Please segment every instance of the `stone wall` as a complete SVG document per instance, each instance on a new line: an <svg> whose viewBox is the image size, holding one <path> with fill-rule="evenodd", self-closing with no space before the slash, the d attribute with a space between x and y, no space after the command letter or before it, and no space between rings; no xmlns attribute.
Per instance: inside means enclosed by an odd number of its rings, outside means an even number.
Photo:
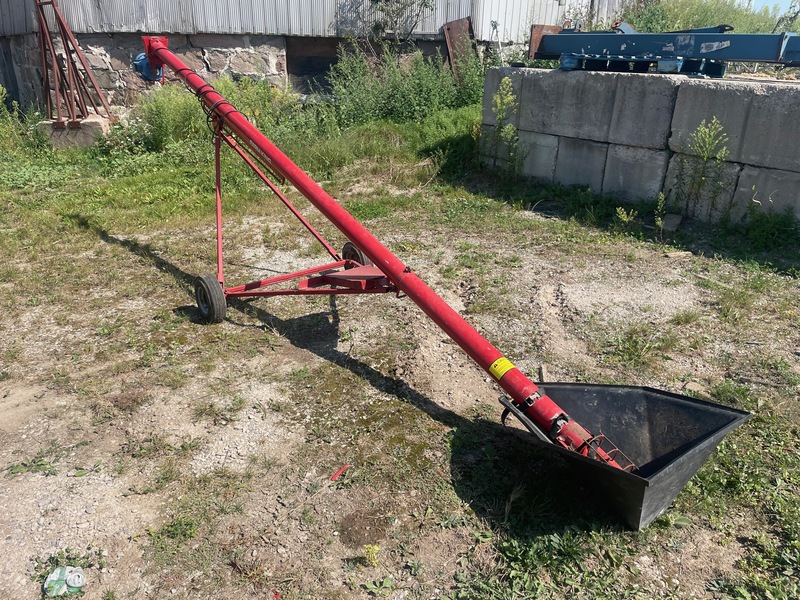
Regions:
<svg viewBox="0 0 800 600"><path fill-rule="evenodd" d="M0 38L0 83L7 91L10 99L16 100L24 110L32 106L42 106L41 63L39 46L37 36L29 34Z"/></svg>
<svg viewBox="0 0 800 600"><path fill-rule="evenodd" d="M752 206L779 211L790 210L800 219L800 122L796 117L796 107L800 105L800 84L778 82L697 79L674 75L539 70L535 69L499 68L488 72L483 103L483 129L490 140L496 123L491 104L503 77L510 77L519 106L511 124L518 128L522 175L548 181L583 186L627 200L655 199L662 190L673 208L705 220L741 219ZM708 126L715 117L722 124L727 152L724 161L701 160L692 138L704 120ZM484 162L496 162L497 151L488 144L483 148Z"/></svg>
<svg viewBox="0 0 800 600"><path fill-rule="evenodd" d="M239 77L265 78L276 85L283 86L287 83L286 50L285 39L281 36L261 36L198 34L194 35L168 35L169 46L187 65L210 81L223 74ZM130 106L146 85L134 71L131 65L134 58L144 50L140 34L77 34L77 38L95 77L112 105ZM38 38L35 34L0 39L0 66L5 64L6 68L0 69L0 83L25 107L32 102L41 105L41 73ZM173 74L167 72L167 80L175 79Z"/></svg>

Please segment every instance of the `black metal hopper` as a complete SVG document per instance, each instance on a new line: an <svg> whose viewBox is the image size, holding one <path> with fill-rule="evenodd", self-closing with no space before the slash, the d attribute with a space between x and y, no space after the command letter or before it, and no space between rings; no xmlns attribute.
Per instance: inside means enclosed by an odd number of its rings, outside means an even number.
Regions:
<svg viewBox="0 0 800 600"><path fill-rule="evenodd" d="M545 392L574 419L594 434L603 434L625 453L638 467L635 474L629 473L555 445L533 435L536 442L561 454L589 486L599 491L611 509L619 515L626 524L635 530L642 530L666 510L685 485L713 452L724 436L750 418L750 413L709 402L646 387L549 383L544 385Z"/></svg>

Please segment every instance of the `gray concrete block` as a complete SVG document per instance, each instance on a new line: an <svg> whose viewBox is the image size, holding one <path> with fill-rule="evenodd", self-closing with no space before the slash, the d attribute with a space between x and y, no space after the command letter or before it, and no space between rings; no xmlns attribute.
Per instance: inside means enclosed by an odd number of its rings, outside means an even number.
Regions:
<svg viewBox="0 0 800 600"><path fill-rule="evenodd" d="M672 150L684 154L694 153L689 149L691 137L703 120L710 123L715 116L723 127L728 139L725 145L730 153L728 159L735 162L740 160L741 150L745 124L753 98L755 89L752 83L724 80L697 80L687 79L680 86L673 116L669 145Z"/></svg>
<svg viewBox="0 0 800 600"><path fill-rule="evenodd" d="M509 158L508 147L495 137L496 126L482 125L479 146L479 152L482 164L493 168L508 165Z"/></svg>
<svg viewBox="0 0 800 600"><path fill-rule="evenodd" d="M500 67L487 70L484 86L484 94L482 108L482 123L486 125L495 125L497 121L496 116L493 110L493 100L499 88L501 80L505 77L511 78L513 92L517 101L517 109L513 117L508 121L516 127L519 125L520 106L522 103L522 82L525 69L506 67Z"/></svg>
<svg viewBox="0 0 800 600"><path fill-rule="evenodd" d="M612 194L629 201L636 200L642 198L655 199L662 189L670 159L670 152L666 150L657 150L619 145L609 145L602 188L603 193Z"/></svg>
<svg viewBox="0 0 800 600"><path fill-rule="evenodd" d="M800 107L800 86L789 84L753 84L755 92L745 128L739 158L740 162L763 167L800 173L800 119L798 119L798 107Z"/></svg>
<svg viewBox="0 0 800 600"><path fill-rule="evenodd" d="M560 139L554 176L556 182L566 185L581 185L590 187L594 192L601 192L607 158L608 144L564 137Z"/></svg>
<svg viewBox="0 0 800 600"><path fill-rule="evenodd" d="M740 175L734 201L734 219L740 219L747 215L749 208L755 208L761 211L779 214L789 211L800 220L800 173L773 169L755 168L746 165Z"/></svg>
<svg viewBox="0 0 800 600"><path fill-rule="evenodd" d="M725 218L732 218L734 211L734 196L737 190L739 176L742 170L742 165L736 163L711 161L705 162L698 157L680 154L675 154L670 161L664 185L664 193L667 199L667 207L672 212L676 212L704 221L717 222Z"/></svg>
<svg viewBox="0 0 800 600"><path fill-rule="evenodd" d="M559 144L559 138L555 136L524 131L519 131L519 154L524 157L522 168L522 175L542 179L548 181L553 181L555 170Z"/></svg>
<svg viewBox="0 0 800 600"><path fill-rule="evenodd" d="M667 148L671 132L672 118L680 84L686 81L684 76L628 73L619 73L617 77L617 85L608 139L610 143L662 150Z"/></svg>
<svg viewBox="0 0 800 600"><path fill-rule="evenodd" d="M576 71L557 71L526 69L523 79L519 129L528 131L603 142L607 142L614 108L618 74Z"/></svg>
<svg viewBox="0 0 800 600"><path fill-rule="evenodd" d="M60 149L75 147L90 147L94 145L101 136L110 130L110 123L108 119L95 115L90 115L81 122L81 126L75 129L67 128L53 128L53 121L43 121L37 124L37 128L43 135L47 137L52 147Z"/></svg>

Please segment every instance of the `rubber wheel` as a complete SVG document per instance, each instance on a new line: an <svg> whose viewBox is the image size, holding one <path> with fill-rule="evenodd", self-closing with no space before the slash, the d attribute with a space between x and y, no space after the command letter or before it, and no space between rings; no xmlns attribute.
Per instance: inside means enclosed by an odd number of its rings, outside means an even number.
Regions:
<svg viewBox="0 0 800 600"><path fill-rule="evenodd" d="M372 261L354 244L348 241L344 245L342 252L342 258L345 260L351 260L356 262L363 266L373 265Z"/></svg>
<svg viewBox="0 0 800 600"><path fill-rule="evenodd" d="M207 274L196 278L194 283L196 300L198 309L203 320L208 323L218 323L223 321L225 317L227 308L226 299L221 285L214 274Z"/></svg>

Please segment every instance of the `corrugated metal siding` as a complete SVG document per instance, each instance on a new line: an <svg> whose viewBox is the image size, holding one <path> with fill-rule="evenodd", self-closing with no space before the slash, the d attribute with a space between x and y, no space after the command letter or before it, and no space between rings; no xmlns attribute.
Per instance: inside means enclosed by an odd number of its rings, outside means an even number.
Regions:
<svg viewBox="0 0 800 600"><path fill-rule="evenodd" d="M30 33L34 31L34 6L32 0L0 0L0 35L6 36Z"/></svg>
<svg viewBox="0 0 800 600"><path fill-rule="evenodd" d="M610 23L620 16L622 5L621 0L594 0L594 22L602 22L610 26Z"/></svg>
<svg viewBox="0 0 800 600"><path fill-rule="evenodd" d="M480 40L489 40L505 42L522 43L529 38L531 24L538 24L556 25L562 23L567 7L559 5L558 0L477 0L475 4L473 23L476 38ZM497 32L493 31L492 24L494 20L497 24Z"/></svg>
<svg viewBox="0 0 800 600"><path fill-rule="evenodd" d="M366 24L376 21L377 14L370 0L60 0L60 5L70 27L77 33L97 33L104 32L257 34L294 36L339 37L364 32ZM471 15L476 36L480 41L496 39L491 26L492 21L498 21L501 40L520 42L527 39L531 23L560 24L570 6L559 6L558 0L435 0L433 9L425 12L415 31L419 35L440 37L443 23ZM15 35L34 31L33 0L0 0L0 35ZM622 0L594 0L598 18L611 19L618 9ZM579 0L566 0L574 5Z"/></svg>

